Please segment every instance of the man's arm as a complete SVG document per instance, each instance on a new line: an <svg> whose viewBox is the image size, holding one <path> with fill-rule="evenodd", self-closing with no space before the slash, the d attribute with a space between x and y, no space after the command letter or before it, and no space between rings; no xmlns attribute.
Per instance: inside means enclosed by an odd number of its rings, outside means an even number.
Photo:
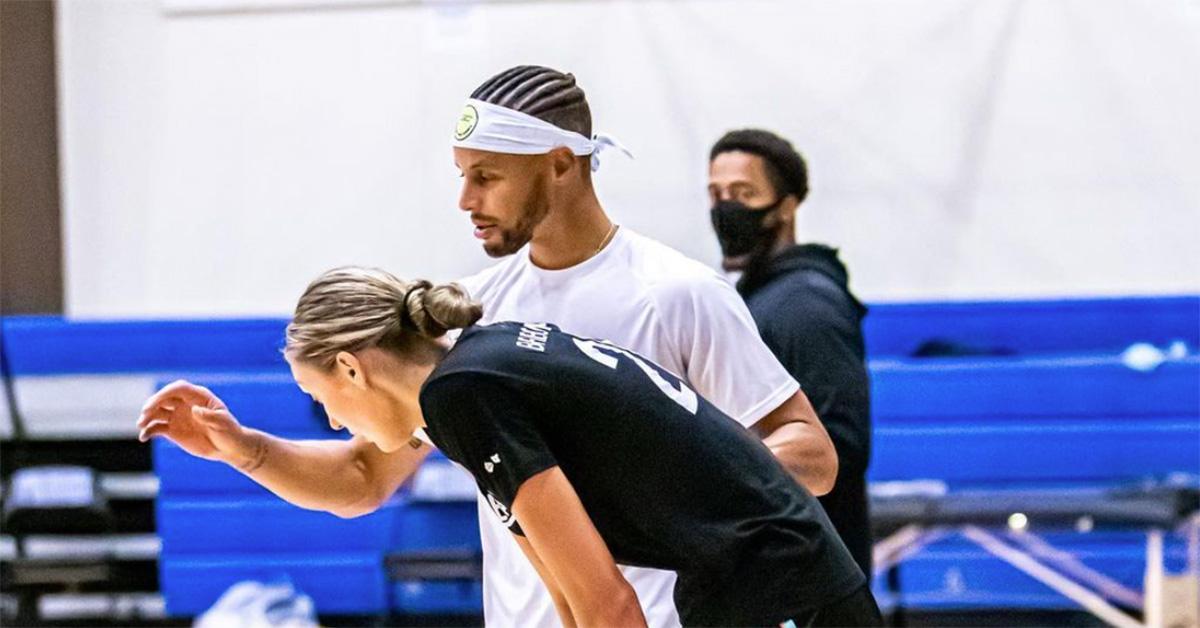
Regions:
<svg viewBox="0 0 1200 628"><path fill-rule="evenodd" d="M713 276L666 283L657 293L666 334L673 339L682 356L688 380L697 391L724 412L756 433L774 453L797 481L816 496L831 491L836 479L837 459L832 442L809 401L796 382L762 340L754 320L742 299L729 284Z"/></svg>
<svg viewBox="0 0 1200 628"><path fill-rule="evenodd" d="M764 442L798 483L802 485L814 495L819 496L829 493L834 487L838 470L838 458L831 439L804 392L799 391L750 427Z"/></svg>
<svg viewBox="0 0 1200 628"><path fill-rule="evenodd" d="M543 579L552 592L557 589L565 600L571 616L562 618L565 626L569 619L585 626L646 626L646 621L634 590L624 578L569 481L557 465L531 477L520 485L512 505L512 511L527 539L527 545L536 558L535 568L541 565L540 574L544 570Z"/></svg>

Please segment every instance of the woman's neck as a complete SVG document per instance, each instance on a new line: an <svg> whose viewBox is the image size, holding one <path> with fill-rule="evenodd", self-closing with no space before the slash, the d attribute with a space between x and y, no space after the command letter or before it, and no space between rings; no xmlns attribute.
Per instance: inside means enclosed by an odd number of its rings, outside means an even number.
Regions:
<svg viewBox="0 0 1200 628"><path fill-rule="evenodd" d="M408 438L418 429L426 427L419 401L420 391L424 383L437 365L436 363L424 364L413 363L392 357L391 363L383 371L378 379L378 384L384 393L387 400L389 414L397 419L396 429L402 431L401 437Z"/></svg>

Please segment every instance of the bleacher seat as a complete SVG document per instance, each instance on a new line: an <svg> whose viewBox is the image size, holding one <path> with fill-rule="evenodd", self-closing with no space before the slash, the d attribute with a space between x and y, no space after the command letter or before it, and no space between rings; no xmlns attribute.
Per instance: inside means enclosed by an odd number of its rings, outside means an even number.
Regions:
<svg viewBox="0 0 1200 628"><path fill-rule="evenodd" d="M986 511L1002 512L1007 504L1043 502L1067 511L1070 504L1113 502L1112 492L1173 478L1195 488L1200 461L1200 298L1184 298L1032 302L875 305L867 319L874 430L873 458L869 474L872 483L930 480L944 493L927 501L941 506L940 521L979 521ZM1004 608L1072 609L1076 604L972 543L952 535L934 542L887 574L899 583L898 596L889 592L882 573L874 584L882 602L920 610ZM1144 531L1095 528L1091 533L1071 532L1072 522L1030 516L1030 529L1128 589L1141 590L1146 564ZM1182 342L1188 353L1143 371L1123 362L1121 353L1136 342L1163 346ZM893 511L896 521L919 520L926 512L912 499L898 511L894 500L878 500L873 514L878 524ZM1179 568L1185 540L1176 535L1167 537L1166 562ZM913 357L932 341L957 349L947 357ZM1146 509L1147 521L1170 517L1158 510Z"/></svg>
<svg viewBox="0 0 1200 628"><path fill-rule="evenodd" d="M1000 358L876 359L871 364L874 441L870 480L887 481L932 478L954 483L1030 481L1124 481L1182 471L1195 473L1200 455L1200 356L1193 355L1182 360L1167 362L1153 372L1138 372L1123 365L1117 357L1008 357Z"/></svg>

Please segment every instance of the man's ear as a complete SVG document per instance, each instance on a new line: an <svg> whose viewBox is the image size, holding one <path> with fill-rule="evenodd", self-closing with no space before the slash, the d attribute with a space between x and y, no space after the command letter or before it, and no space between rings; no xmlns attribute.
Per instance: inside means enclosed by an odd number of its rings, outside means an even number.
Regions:
<svg viewBox="0 0 1200 628"><path fill-rule="evenodd" d="M556 180L560 180L572 174L575 168L579 167L579 159L566 147L557 147L547 154L550 161L553 176Z"/></svg>
<svg viewBox="0 0 1200 628"><path fill-rule="evenodd" d="M794 194L789 193L784 197L782 202L780 205L780 211L793 219L800 204L799 198Z"/></svg>
<svg viewBox="0 0 1200 628"><path fill-rule="evenodd" d="M800 203L797 197L793 194L787 194L779 203L773 223L782 229L794 229L796 221L796 212Z"/></svg>
<svg viewBox="0 0 1200 628"><path fill-rule="evenodd" d="M361 388L365 388L366 384L366 379L362 364L356 355L349 352L343 351L338 353L335 359L335 370L340 380Z"/></svg>

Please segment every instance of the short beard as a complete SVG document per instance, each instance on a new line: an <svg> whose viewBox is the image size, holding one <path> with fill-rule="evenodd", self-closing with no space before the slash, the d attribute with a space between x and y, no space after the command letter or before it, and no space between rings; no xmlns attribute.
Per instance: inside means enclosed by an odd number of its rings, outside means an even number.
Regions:
<svg viewBox="0 0 1200 628"><path fill-rule="evenodd" d="M495 244L484 243L483 247L487 255L494 258L504 257L515 253L529 243L537 226L544 220L549 211L549 195L544 182L544 176L539 176L533 183L527 196L521 204L521 212L517 219L516 224L510 229L500 228L500 241Z"/></svg>

